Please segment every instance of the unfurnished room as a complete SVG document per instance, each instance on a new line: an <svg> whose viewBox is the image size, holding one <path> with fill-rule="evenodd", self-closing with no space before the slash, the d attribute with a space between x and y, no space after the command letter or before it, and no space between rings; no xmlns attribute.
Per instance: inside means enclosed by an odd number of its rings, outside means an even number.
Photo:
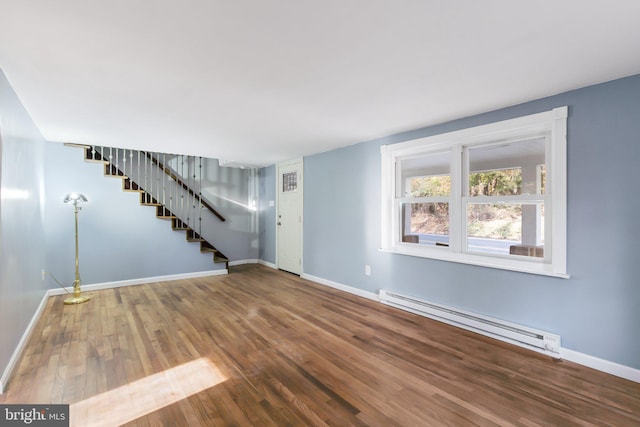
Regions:
<svg viewBox="0 0 640 427"><path fill-rule="evenodd" d="M322 1L0 0L0 426L640 426L640 283L638 170L640 161L640 1L373 0Z"/></svg>

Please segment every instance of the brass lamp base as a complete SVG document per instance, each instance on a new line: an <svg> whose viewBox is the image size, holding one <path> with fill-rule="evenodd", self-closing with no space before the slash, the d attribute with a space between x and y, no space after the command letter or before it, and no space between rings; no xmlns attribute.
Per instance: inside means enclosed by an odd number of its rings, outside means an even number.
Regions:
<svg viewBox="0 0 640 427"><path fill-rule="evenodd" d="M64 304L66 305L79 304L84 303L90 300L90 296L80 295L75 295L73 296L68 298L64 300Z"/></svg>

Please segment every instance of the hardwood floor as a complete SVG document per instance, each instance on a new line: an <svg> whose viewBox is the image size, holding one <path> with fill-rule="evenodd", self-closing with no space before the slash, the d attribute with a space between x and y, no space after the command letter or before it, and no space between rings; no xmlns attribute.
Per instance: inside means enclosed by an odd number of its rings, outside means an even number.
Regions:
<svg viewBox="0 0 640 427"><path fill-rule="evenodd" d="M70 403L72 425L191 426L259 426L352 425L358 426L505 425L540 426L593 425L640 426L640 385L568 362L564 362L309 282L295 276L256 265L234 267L229 275L112 289L92 293L91 302L77 306L62 305L63 296L50 298L0 403Z"/></svg>

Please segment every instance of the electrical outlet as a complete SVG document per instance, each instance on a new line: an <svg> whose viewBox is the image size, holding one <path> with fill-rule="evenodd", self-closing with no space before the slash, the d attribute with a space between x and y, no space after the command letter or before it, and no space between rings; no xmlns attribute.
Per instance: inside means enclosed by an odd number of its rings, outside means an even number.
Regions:
<svg viewBox="0 0 640 427"><path fill-rule="evenodd" d="M370 276L371 274L371 269L370 265L365 265L365 274L366 276Z"/></svg>

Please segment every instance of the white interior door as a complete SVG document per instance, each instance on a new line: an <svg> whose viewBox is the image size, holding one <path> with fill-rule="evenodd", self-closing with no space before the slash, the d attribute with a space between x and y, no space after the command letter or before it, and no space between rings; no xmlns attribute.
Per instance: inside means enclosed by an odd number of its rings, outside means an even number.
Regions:
<svg viewBox="0 0 640 427"><path fill-rule="evenodd" d="M278 166L277 234L277 268L296 274L301 274L302 250L302 239L303 167L302 160L284 163Z"/></svg>

